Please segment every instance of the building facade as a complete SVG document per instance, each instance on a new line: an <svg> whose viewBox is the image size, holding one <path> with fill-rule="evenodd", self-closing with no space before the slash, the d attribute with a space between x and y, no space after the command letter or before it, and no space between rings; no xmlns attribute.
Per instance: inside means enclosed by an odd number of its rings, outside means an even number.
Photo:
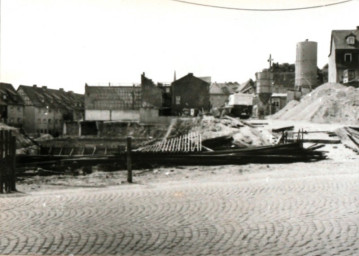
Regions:
<svg viewBox="0 0 359 256"><path fill-rule="evenodd" d="M156 84L150 79L145 76L145 72L141 76L141 101L140 118L140 122L145 124L170 123L171 119L170 115L171 113L171 89L170 85L159 83Z"/></svg>
<svg viewBox="0 0 359 256"><path fill-rule="evenodd" d="M140 121L141 96L141 86L90 86L86 84L85 87L85 121Z"/></svg>
<svg viewBox="0 0 359 256"><path fill-rule="evenodd" d="M177 80L172 83L171 94L172 94L171 101L171 107L172 115L178 116L181 115L195 115L201 111L208 112L210 109L210 95L209 91L210 85L209 83L195 76L191 72L189 74Z"/></svg>
<svg viewBox="0 0 359 256"><path fill-rule="evenodd" d="M210 88L210 100L211 108L219 108L223 107L228 103L229 97L232 94L238 89L239 85L238 83L218 83L214 82L216 83L211 83Z"/></svg>
<svg viewBox="0 0 359 256"><path fill-rule="evenodd" d="M24 103L24 130L29 133L49 133L53 135L61 135L63 131L63 125L65 121L83 120L84 99L82 94L78 94L71 92L66 92L62 89L57 90L53 89L49 89L45 86L39 87L35 85L31 86L20 85L17 91Z"/></svg>
<svg viewBox="0 0 359 256"><path fill-rule="evenodd" d="M19 127L23 127L24 123L24 104L22 99L17 93L12 85L7 83L0 83L0 122L4 123L10 126Z"/></svg>
<svg viewBox="0 0 359 256"><path fill-rule="evenodd" d="M328 81L332 83L354 84L358 85L359 81L359 26L354 30L333 30L331 34L331 43L329 57L328 77Z"/></svg>

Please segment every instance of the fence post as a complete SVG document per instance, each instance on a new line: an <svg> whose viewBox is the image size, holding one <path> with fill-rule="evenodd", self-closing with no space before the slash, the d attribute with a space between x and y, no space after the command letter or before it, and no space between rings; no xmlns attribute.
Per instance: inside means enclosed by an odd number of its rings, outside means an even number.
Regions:
<svg viewBox="0 0 359 256"><path fill-rule="evenodd" d="M10 186L10 149L10 138L11 132L9 131L5 131L5 168L5 190L8 194L11 191Z"/></svg>
<svg viewBox="0 0 359 256"><path fill-rule="evenodd" d="M16 138L17 137L13 136L11 138L11 153L10 151L11 157L11 178L10 176L11 183L10 187L11 191L17 191L16 188Z"/></svg>
<svg viewBox="0 0 359 256"><path fill-rule="evenodd" d="M0 193L3 193L4 191L4 179L5 169L4 152L4 131L2 130L0 130Z"/></svg>
<svg viewBox="0 0 359 256"><path fill-rule="evenodd" d="M131 137L127 137L127 147L126 158L127 162L126 162L128 174L127 176L127 180L130 184L131 183L133 182L132 177L132 165L131 148L131 143L132 139Z"/></svg>

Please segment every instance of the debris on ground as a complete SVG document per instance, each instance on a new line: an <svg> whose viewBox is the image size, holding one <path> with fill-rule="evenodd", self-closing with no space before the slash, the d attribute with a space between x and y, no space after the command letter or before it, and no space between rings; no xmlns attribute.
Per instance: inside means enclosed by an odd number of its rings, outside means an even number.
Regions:
<svg viewBox="0 0 359 256"><path fill-rule="evenodd" d="M334 132L336 133L338 137L340 137L342 144L359 154L359 127L341 127L343 128L339 128Z"/></svg>
<svg viewBox="0 0 359 256"><path fill-rule="evenodd" d="M226 116L222 118L216 118L212 116L205 116L201 119L179 119L169 127L172 129L168 132L168 138L181 136L193 132L201 134L202 141L205 141L217 138L233 137L233 142L235 145L250 146L258 146L271 145L273 142L273 136L269 129L258 129L246 124L241 120Z"/></svg>

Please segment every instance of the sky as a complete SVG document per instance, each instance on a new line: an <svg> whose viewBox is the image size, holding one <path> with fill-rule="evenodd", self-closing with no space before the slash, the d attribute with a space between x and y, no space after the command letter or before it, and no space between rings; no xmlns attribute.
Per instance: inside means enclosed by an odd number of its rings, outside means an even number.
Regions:
<svg viewBox="0 0 359 256"><path fill-rule="evenodd" d="M138 84L142 73L155 82L172 82L176 71L177 79L190 73L200 77L210 76L213 82L244 82L250 78L254 79L256 72L268 67L267 59L271 53L274 62L285 63L295 63L296 44L307 39L318 42L318 67L322 68L328 61L331 31L335 29L355 29L359 24L357 12L359 8L359 0L354 0L337 5L313 9L274 12L244 11L207 7L170 0L1 0L0 81L10 83L16 88L20 85L36 85L55 89L62 88L83 94L85 84L94 85L123 85ZM272 9L277 8L296 8L340 2L340 0L187 0L191 2L236 8Z"/></svg>

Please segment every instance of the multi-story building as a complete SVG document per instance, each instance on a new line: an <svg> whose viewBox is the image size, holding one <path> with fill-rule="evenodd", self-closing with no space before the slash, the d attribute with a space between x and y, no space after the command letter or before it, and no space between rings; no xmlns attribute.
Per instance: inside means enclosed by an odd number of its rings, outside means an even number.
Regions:
<svg viewBox="0 0 359 256"><path fill-rule="evenodd" d="M62 89L57 90L53 89L49 89L45 86L39 87L35 85L31 86L20 85L17 91L24 103L24 130L29 133L49 133L54 135L58 135L62 134L64 121L71 121L83 119L84 99L83 95L71 92L66 92Z"/></svg>
<svg viewBox="0 0 359 256"><path fill-rule="evenodd" d="M333 83L354 84L359 84L359 26L357 26L356 30L333 30L331 34L331 43L329 57L329 61L328 78L329 82Z"/></svg>
<svg viewBox="0 0 359 256"><path fill-rule="evenodd" d="M196 115L199 111L203 112L210 111L210 95L209 93L210 83L207 82L195 76L191 73L173 82L171 90L172 98L171 110L173 115Z"/></svg>
<svg viewBox="0 0 359 256"><path fill-rule="evenodd" d="M140 121L141 94L141 86L90 86L86 84L85 87L85 121Z"/></svg>
<svg viewBox="0 0 359 256"><path fill-rule="evenodd" d="M24 123L24 104L22 99L17 93L12 85L7 83L0 83L0 122L6 123L8 126L22 127Z"/></svg>

